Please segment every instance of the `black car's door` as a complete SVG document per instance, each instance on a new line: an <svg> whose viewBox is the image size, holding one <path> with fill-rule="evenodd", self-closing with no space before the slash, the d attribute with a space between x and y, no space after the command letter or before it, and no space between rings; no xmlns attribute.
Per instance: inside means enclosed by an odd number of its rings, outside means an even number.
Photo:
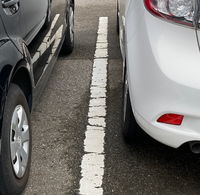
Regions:
<svg viewBox="0 0 200 195"><path fill-rule="evenodd" d="M27 32L26 28L25 23L24 13L20 3L19 0L1 0L0 7L0 9L1 17L4 23L5 29L6 27L7 32L9 32L9 36L17 38L17 37L21 37L24 39L26 36Z"/></svg>
<svg viewBox="0 0 200 195"><path fill-rule="evenodd" d="M21 1L21 5L23 9L26 24L27 32L29 33L39 26L41 22L45 19L45 14L47 13L48 5L48 0L19 0Z"/></svg>
<svg viewBox="0 0 200 195"><path fill-rule="evenodd" d="M1 0L1 9L4 11L1 11L1 16L4 22L5 27L10 36L17 36L23 39L24 41L27 45L32 41L33 37L37 34L44 22L48 8L48 4L49 0Z"/></svg>
<svg viewBox="0 0 200 195"><path fill-rule="evenodd" d="M66 28L67 5L69 5L69 0L5 0L1 0L0 11L2 20L3 20L6 30L9 36L17 45L21 45L15 40L23 41L27 47L30 54L31 60L32 77L33 77L36 95L37 97L38 92L41 91L41 85L44 85L47 76L52 68L52 66L57 56L61 46Z"/></svg>
<svg viewBox="0 0 200 195"><path fill-rule="evenodd" d="M33 68L34 79L36 88L36 90L40 90L42 85L45 83L46 77L49 73L52 68L56 58L58 56L61 45L64 39L64 34L66 30L66 11L67 1L65 0L61 0L53 1L55 0L50 0L50 5L49 7L50 11L46 11L51 15L50 20L50 22L48 22L48 14L47 15L46 21L43 27L36 37L33 40L28 47L31 57Z"/></svg>

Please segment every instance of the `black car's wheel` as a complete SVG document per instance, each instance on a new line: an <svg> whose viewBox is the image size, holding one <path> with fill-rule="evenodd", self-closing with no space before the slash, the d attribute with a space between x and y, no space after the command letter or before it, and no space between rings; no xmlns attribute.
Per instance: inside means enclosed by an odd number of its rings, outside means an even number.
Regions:
<svg viewBox="0 0 200 195"><path fill-rule="evenodd" d="M72 0L70 2L69 12L68 10L67 25L68 23L67 27L65 39L63 45L63 49L65 53L69 54L73 51L74 45L74 5L72 1Z"/></svg>
<svg viewBox="0 0 200 195"><path fill-rule="evenodd" d="M31 132L30 113L26 98L20 88L16 84L11 84L6 101L5 106L3 118L1 137L1 144L0 167L0 188L2 195L20 195L24 189L28 180L29 173L30 169L31 157L31 144L32 146Z"/></svg>
<svg viewBox="0 0 200 195"><path fill-rule="evenodd" d="M122 110L122 128L123 136L126 141L136 140L138 136L140 128L139 127L137 123L133 114L133 113L130 100L128 84L127 76L127 72L125 71L124 79L123 84L123 89Z"/></svg>
<svg viewBox="0 0 200 195"><path fill-rule="evenodd" d="M116 30L117 28L117 32L119 35L119 11L118 0L117 2L117 23L116 28L117 26Z"/></svg>

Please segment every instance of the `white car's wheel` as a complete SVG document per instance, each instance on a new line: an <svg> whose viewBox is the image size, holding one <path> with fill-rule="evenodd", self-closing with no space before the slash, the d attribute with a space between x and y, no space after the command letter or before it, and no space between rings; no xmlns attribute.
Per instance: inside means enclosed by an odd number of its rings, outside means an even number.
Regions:
<svg viewBox="0 0 200 195"><path fill-rule="evenodd" d="M140 129L140 128L137 123L133 114L133 113L130 100L129 91L127 75L127 72L125 71L123 87L123 91L122 108L122 128L123 136L126 141L136 140L138 136Z"/></svg>
<svg viewBox="0 0 200 195"><path fill-rule="evenodd" d="M3 118L1 137L1 145L0 168L0 188L2 195L20 195L24 189L28 180L29 173L30 169L31 157L31 144L32 146L31 132L30 113L26 98L20 88L16 84L11 84L6 101L5 106Z"/></svg>

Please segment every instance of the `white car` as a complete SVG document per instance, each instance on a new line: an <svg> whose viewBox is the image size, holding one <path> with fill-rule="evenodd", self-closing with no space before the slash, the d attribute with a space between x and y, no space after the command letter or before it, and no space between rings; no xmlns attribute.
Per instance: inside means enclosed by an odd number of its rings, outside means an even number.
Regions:
<svg viewBox="0 0 200 195"><path fill-rule="evenodd" d="M200 58L199 43L200 33L199 29L200 7L200 0L118 0L117 4L117 17L121 51L123 59L123 118L122 122L123 134L125 140L136 138L139 130L138 125L148 134L155 139L162 143L172 147L177 148L185 143L189 143L192 151L195 153L200 153Z"/></svg>

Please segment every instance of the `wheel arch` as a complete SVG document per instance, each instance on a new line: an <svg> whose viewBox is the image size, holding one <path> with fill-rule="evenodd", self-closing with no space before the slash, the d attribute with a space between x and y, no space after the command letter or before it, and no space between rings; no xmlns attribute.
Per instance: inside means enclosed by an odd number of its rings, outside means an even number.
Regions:
<svg viewBox="0 0 200 195"><path fill-rule="evenodd" d="M24 40L19 40L19 49L22 55L22 57L18 59L17 63L13 67L11 72L9 76L9 87L11 83L18 85L23 92L27 101L29 107L30 113L32 109L32 105L33 87L35 83L34 84L33 74L33 70L32 66L31 57L28 49L26 45L23 41ZM7 92L8 94L8 89Z"/></svg>
<svg viewBox="0 0 200 195"><path fill-rule="evenodd" d="M25 65L27 62L24 60L23 60L19 62L18 63L14 71L10 80L10 83L14 83L14 84L18 85L23 92L25 96L28 103L30 112L31 112L32 108L32 83L30 73L28 70Z"/></svg>
<svg viewBox="0 0 200 195"><path fill-rule="evenodd" d="M13 83L17 85L18 85L23 92L26 98L27 102L28 103L30 112L31 112L32 106L32 84L30 74L26 67L22 64L28 63L24 60L22 60L18 62L18 63L13 70L13 66L8 64L4 66L0 72L0 105L0 136L1 134L2 122L3 118L4 108L5 103L9 88L12 82Z"/></svg>

